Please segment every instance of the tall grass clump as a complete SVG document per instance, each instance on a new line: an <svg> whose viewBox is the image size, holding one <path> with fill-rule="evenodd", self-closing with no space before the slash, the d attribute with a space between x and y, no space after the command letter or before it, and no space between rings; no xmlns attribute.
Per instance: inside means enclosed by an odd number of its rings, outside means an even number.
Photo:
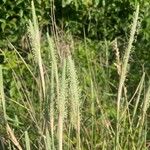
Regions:
<svg viewBox="0 0 150 150"><path fill-rule="evenodd" d="M117 126L116 143L116 149L120 149L119 146L120 130L121 118L120 114L122 110L122 105L123 101L122 103L121 101L123 97L122 98L123 94L122 96L123 88L125 87L125 83L126 75L128 71L127 68L128 68L128 64L131 51L133 42L134 40L134 36L136 32L137 22L138 24L139 8L139 4L137 4L137 6L135 14L133 18L132 28L131 29L128 45L125 51L124 57L123 58L121 71L119 85L118 89L117 102Z"/></svg>
<svg viewBox="0 0 150 150"><path fill-rule="evenodd" d="M4 92L4 88L3 77L3 68L1 64L0 65L0 101L1 99L0 104L0 109L4 110L3 111L3 118L6 131L9 137L10 141L12 141L13 145L17 147L18 150L22 150L22 148L19 143L15 135L8 122L8 118L6 110L6 104ZM1 147L4 148L4 145Z"/></svg>
<svg viewBox="0 0 150 150"><path fill-rule="evenodd" d="M24 58L22 56L10 42L17 63L16 67L12 67L11 58L7 57L7 52L3 52L6 58L6 63L11 69L13 91L4 83L8 83L6 77L7 70L2 70L3 65L0 65L0 108L2 108L4 123L7 139L3 146L10 150L14 149L37 150L106 150L148 150L147 142L149 132L148 121L148 116L150 97L150 85L146 81L147 77L144 71L134 92L130 93L130 80L126 80L132 76L128 68L131 63L130 59L136 32L139 13L139 5L136 6L136 10L134 15L129 38L123 57L120 56L120 49L117 38L113 42L106 39L103 41L95 41L89 40L84 34L84 41L75 37L71 37L69 33L61 30L56 26L55 16L52 16L52 30L45 35L42 34L37 19L33 0L32 3L32 20L29 21L28 30L30 46L28 56ZM113 48L115 53L114 64L110 64L111 51ZM112 49L112 42L114 45Z"/></svg>
<svg viewBox="0 0 150 150"><path fill-rule="evenodd" d="M45 85L44 72L42 60L41 53L41 43L40 38L41 40L40 33L38 23L35 11L35 9L33 1L31 2L32 6L31 4L32 8L32 18L33 22L29 21L29 32L30 36L31 44L33 51L34 56L39 68L40 76L41 88L43 96L44 99L45 97Z"/></svg>
<svg viewBox="0 0 150 150"><path fill-rule="evenodd" d="M80 120L79 103L80 105L79 99L80 99L79 95L77 78L74 63L71 57L70 49L67 49L67 45L62 48L57 47L57 45L61 45L61 40L56 35L56 39L51 38L47 32L47 50L46 55L44 60L42 60L42 50L40 38L40 33L36 16L33 1L32 4L32 8L33 22L29 21L29 34L31 42L32 51L35 59L35 61L38 65L40 77L40 80L36 80L37 86L40 85L39 93L40 107L39 105L40 113L40 117L44 117L39 124L37 120L37 126L41 135L41 142L44 136L45 138L45 146L49 149L53 149L57 148L61 150L63 149L64 137L64 124L69 122L69 118L67 118L67 113L68 113L67 109L69 106L71 110L69 114L72 124L76 130L77 134L77 147L79 150L80 144ZM58 53L60 52L62 56L60 62L58 59ZM50 140L48 145L47 137ZM68 98L69 93L71 96L71 98ZM69 55L65 54L66 50ZM71 104L72 105L68 105L70 100ZM43 92L41 94L40 88ZM50 136L47 136L49 132ZM59 61L60 63L62 65L59 65ZM45 69L45 74L43 73ZM34 105L33 108L34 110ZM54 143L59 143L57 144Z"/></svg>

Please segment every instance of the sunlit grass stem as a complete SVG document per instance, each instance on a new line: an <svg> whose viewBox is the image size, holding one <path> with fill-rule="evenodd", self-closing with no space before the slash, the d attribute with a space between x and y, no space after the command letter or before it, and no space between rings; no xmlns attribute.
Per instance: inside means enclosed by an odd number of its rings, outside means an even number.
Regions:
<svg viewBox="0 0 150 150"><path fill-rule="evenodd" d="M36 15L35 9L33 1L31 2L32 6L31 4L32 8L32 21L34 22L29 21L29 32L31 43L31 44L33 51L35 59L36 63L37 62L39 69L41 81L41 85L43 98L45 98L45 81L44 74L43 63L41 55L41 45L40 38L41 40L39 27L38 25L38 21Z"/></svg>
<svg viewBox="0 0 150 150"><path fill-rule="evenodd" d="M131 30L128 44L127 48L126 48L122 64L122 68L120 78L118 90L117 101L117 129L116 133L117 131L116 138L116 150L117 150L121 149L119 147L120 140L119 142L120 132L120 117L121 105L122 93L126 77L127 71L128 73L127 67L128 69L128 64L130 56L131 51L132 49L132 45L134 40L135 32L136 34L136 29L138 21L139 11L139 4L137 4L135 15L133 17L133 21Z"/></svg>

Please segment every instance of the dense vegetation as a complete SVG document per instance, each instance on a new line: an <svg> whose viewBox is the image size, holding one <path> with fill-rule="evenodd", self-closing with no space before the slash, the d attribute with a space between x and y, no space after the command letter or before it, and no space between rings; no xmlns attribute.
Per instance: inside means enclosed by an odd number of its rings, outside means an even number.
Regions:
<svg viewBox="0 0 150 150"><path fill-rule="evenodd" d="M38 0L34 0L34 3L29 0L17 0L13 1L3 0L0 4L0 33L1 37L0 44L0 143L0 149L52 150L56 149L63 150L69 149L86 150L110 149L123 150L148 150L150 147L150 115L149 117L150 87L149 77L150 69L150 54L149 50L150 32L150 13L149 0L137 1L139 0Z"/></svg>

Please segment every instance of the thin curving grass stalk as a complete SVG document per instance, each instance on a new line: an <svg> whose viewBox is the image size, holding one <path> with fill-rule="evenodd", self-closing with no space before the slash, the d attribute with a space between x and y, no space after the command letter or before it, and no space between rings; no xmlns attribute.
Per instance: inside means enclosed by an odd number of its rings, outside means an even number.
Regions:
<svg viewBox="0 0 150 150"><path fill-rule="evenodd" d="M7 120L6 113L6 108L5 99L4 92L3 79L2 66L1 64L0 67L0 98L1 102L0 100L0 107L2 104L3 113L5 122Z"/></svg>
<svg viewBox="0 0 150 150"><path fill-rule="evenodd" d="M37 19L35 11L35 9L33 1L31 2L32 6L31 4L32 8L32 21L33 21L32 23L29 19L29 28L28 26L30 38L31 42L31 44L35 58L36 63L37 62L39 69L41 81L41 85L43 96L43 100L45 97L45 83L44 72L42 59L41 54L41 50L40 37L40 33Z"/></svg>
<svg viewBox="0 0 150 150"><path fill-rule="evenodd" d="M44 116L43 115L43 109L45 102L44 102L46 97L46 93L45 78L44 73L43 62L41 54L42 53L41 50L41 44L39 27L38 22L36 15L35 9L33 1L31 2L32 14L32 21L29 20L29 27L28 27L30 42L31 40L31 45L35 60L36 64L37 62L39 73L39 81L37 85L39 86L38 90L40 91L38 91L39 97L39 115L38 115L41 121L39 121L40 130L40 134L43 135L44 133L45 123L46 121ZM39 139L39 140L40 141L42 138Z"/></svg>
<svg viewBox="0 0 150 150"><path fill-rule="evenodd" d="M7 121L7 120L6 105L4 93L3 77L2 66L2 65L0 65L0 101L1 99L0 105L0 107L2 103L2 105L3 111L5 123L6 123L6 129L7 133L10 138L10 139L13 143L18 149L18 150L22 150L22 148L19 143L13 131L9 125Z"/></svg>
<svg viewBox="0 0 150 150"><path fill-rule="evenodd" d="M120 140L120 115L121 101L123 89L126 77L127 71L128 73L127 67L128 69L128 63L132 47L133 42L134 40L134 36L136 32L137 25L139 13L139 4L137 4L136 10L135 14L133 18L132 28L131 29L130 36L127 48L126 48L122 64L122 66L120 78L118 90L117 101L117 122L116 137L116 148L117 150L120 149L119 142L120 144L119 138Z"/></svg>
<svg viewBox="0 0 150 150"><path fill-rule="evenodd" d="M149 108L150 100L150 82L149 80L149 85L147 90L145 96L142 106L141 115L139 119L139 121L137 125L138 128L139 126L139 139L142 135L142 131L144 127L144 124L146 120L147 110Z"/></svg>
<svg viewBox="0 0 150 150"><path fill-rule="evenodd" d="M45 149L48 150L54 150L53 147L51 149L51 139L48 128L46 126L46 131L45 144Z"/></svg>
<svg viewBox="0 0 150 150"><path fill-rule="evenodd" d="M26 150L31 150L30 145L30 139L28 133L28 131L25 131L25 140Z"/></svg>
<svg viewBox="0 0 150 150"><path fill-rule="evenodd" d="M136 99L136 103L135 104L133 114L132 119L131 123L132 122L131 124L133 124L136 117L137 112L140 100L142 93L144 82L145 77L145 73L143 73L141 80L138 87L138 94Z"/></svg>
<svg viewBox="0 0 150 150"><path fill-rule="evenodd" d="M15 146L16 146L18 150L23 150L23 149L19 143L19 142L16 137L13 131L9 125L10 124L6 123L6 129L10 139Z"/></svg>

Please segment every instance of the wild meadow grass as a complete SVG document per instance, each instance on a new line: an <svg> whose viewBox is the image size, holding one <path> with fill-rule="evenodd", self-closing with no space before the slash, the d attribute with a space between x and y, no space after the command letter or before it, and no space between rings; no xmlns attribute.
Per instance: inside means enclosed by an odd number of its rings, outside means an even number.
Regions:
<svg viewBox="0 0 150 150"><path fill-rule="evenodd" d="M70 35L66 33L59 32L58 28L54 25L51 36L48 32L44 37L40 33L39 27L33 1L32 4L32 19L29 23L28 27L29 39L31 45L29 55L31 58L24 59L21 55L11 43L9 43L15 53L16 58L20 63L23 68L19 67L13 68L10 64L11 58L7 58L7 64L10 65L15 91L12 97L9 93L3 75L5 67L0 64L0 106L2 115L0 115L4 123L3 129L7 135L1 137L1 145L0 149L18 150L64 150L112 150L148 150L148 134L149 129L148 124L149 123L147 114L149 106L150 96L150 84L146 82L144 72L132 96L128 87L127 79L130 78L128 67L130 63L130 58L137 26L139 11L139 5L137 5L131 26L131 30L129 40L124 53L124 57L121 57L117 39L113 42L105 41L101 44L102 52L98 53L92 47L89 40L85 37L84 42L79 42ZM114 49L115 57L113 67L109 67L109 48ZM115 82L110 75L114 71L116 76ZM3 53L6 58L6 54L5 51Z"/></svg>

